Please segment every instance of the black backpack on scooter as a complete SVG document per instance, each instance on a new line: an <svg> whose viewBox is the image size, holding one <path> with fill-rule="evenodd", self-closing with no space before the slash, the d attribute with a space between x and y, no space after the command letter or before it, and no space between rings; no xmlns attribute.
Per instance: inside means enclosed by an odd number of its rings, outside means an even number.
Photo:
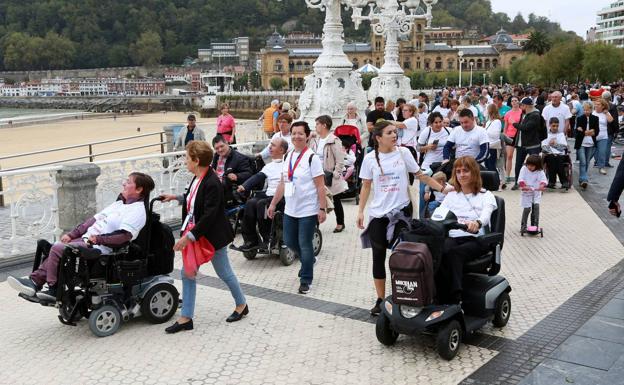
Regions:
<svg viewBox="0 0 624 385"><path fill-rule="evenodd" d="M391 275L392 297L393 303L418 307L426 306L432 303L435 296L435 285L434 278L433 259L428 246L424 243L418 243L401 241L394 249L390 257L389 264Z"/></svg>

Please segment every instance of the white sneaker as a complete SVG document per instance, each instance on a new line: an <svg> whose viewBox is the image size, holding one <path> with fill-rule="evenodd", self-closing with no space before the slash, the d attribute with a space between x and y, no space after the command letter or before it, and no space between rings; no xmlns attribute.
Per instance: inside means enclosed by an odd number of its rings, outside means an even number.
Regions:
<svg viewBox="0 0 624 385"><path fill-rule="evenodd" d="M607 170L604 168L600 168L599 173L603 175L606 175L607 174Z"/></svg>
<svg viewBox="0 0 624 385"><path fill-rule="evenodd" d="M16 278L10 275L7 279L8 284L15 290L28 296L34 296L37 289L37 285L28 277Z"/></svg>

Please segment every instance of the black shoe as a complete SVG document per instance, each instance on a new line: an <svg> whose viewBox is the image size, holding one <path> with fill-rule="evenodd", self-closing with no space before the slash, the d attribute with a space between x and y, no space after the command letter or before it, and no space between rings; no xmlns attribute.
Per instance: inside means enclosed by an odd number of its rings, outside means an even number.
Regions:
<svg viewBox="0 0 624 385"><path fill-rule="evenodd" d="M341 226L340 228L336 227L333 231L333 233L339 233L343 231L344 231L345 227L346 226L342 225Z"/></svg>
<svg viewBox="0 0 624 385"><path fill-rule="evenodd" d="M249 313L248 305L247 304L241 313L239 313L235 311L225 320L229 323L239 321L245 316Z"/></svg>
<svg viewBox="0 0 624 385"><path fill-rule="evenodd" d="M580 183L580 186L584 189L586 189L588 186L588 182L584 181Z"/></svg>
<svg viewBox="0 0 624 385"><path fill-rule="evenodd" d="M258 243L246 242L239 248L239 249L244 252L246 252L256 250L258 249Z"/></svg>
<svg viewBox="0 0 624 385"><path fill-rule="evenodd" d="M187 322L182 324L180 324L177 322L170 326L165 329L166 333L171 334L172 334L176 333L180 331L193 330L193 321L192 319Z"/></svg>
<svg viewBox="0 0 624 385"><path fill-rule="evenodd" d="M41 291L36 293L36 297L40 299L41 300L53 302L56 301L57 293L57 289L56 285L52 286L51 286L46 290Z"/></svg>
<svg viewBox="0 0 624 385"><path fill-rule="evenodd" d="M383 302L383 298L378 298L376 301L375 305L370 311L371 315L376 316L378 316L381 312L381 305Z"/></svg>
<svg viewBox="0 0 624 385"><path fill-rule="evenodd" d="M511 190L515 191L519 189L519 185L518 184L514 184L511 188Z"/></svg>
<svg viewBox="0 0 624 385"><path fill-rule="evenodd" d="M30 296L34 296L39 287L34 283L30 277L25 277L17 278L10 275L7 279L8 284L14 289L25 295Z"/></svg>
<svg viewBox="0 0 624 385"><path fill-rule="evenodd" d="M308 294L310 290L310 285L306 283L301 283L299 288L298 291L301 294Z"/></svg>
<svg viewBox="0 0 624 385"><path fill-rule="evenodd" d="M546 186L548 187L546 188L551 189L556 189L556 185L554 184L550 184Z"/></svg>

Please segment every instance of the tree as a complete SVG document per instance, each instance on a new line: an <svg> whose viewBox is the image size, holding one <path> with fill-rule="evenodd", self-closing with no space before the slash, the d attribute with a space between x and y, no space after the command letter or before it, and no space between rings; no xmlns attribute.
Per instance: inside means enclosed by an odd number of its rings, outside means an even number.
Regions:
<svg viewBox="0 0 624 385"><path fill-rule="evenodd" d="M624 55L622 49L602 43L594 43L585 45L583 64L583 75L592 81L609 82L614 81L622 77L622 63L624 60Z"/></svg>
<svg viewBox="0 0 624 385"><path fill-rule="evenodd" d="M4 53L4 65L6 69L10 70L29 69L30 63L26 63L25 59L26 55L26 51L28 48L30 36L24 33L18 32L13 32L4 39L3 49Z"/></svg>
<svg viewBox="0 0 624 385"><path fill-rule="evenodd" d="M270 79L270 87L274 90L281 90L287 83L282 79L278 77L274 77Z"/></svg>
<svg viewBox="0 0 624 385"><path fill-rule="evenodd" d="M509 30L512 33L521 33L525 31L527 27L527 23L523 17L522 14L518 13L514 18L512 22L511 23Z"/></svg>
<svg viewBox="0 0 624 385"><path fill-rule="evenodd" d="M548 51L551 47L551 43L547 36L544 32L538 31L534 31L529 35L529 39L525 45L523 49L527 52L534 53L538 55L542 55Z"/></svg>
<svg viewBox="0 0 624 385"><path fill-rule="evenodd" d="M142 33L137 41L133 46L131 51L131 55L136 64L142 65L148 67L154 67L159 64L164 54L160 36L155 31L149 31Z"/></svg>
<svg viewBox="0 0 624 385"><path fill-rule="evenodd" d="M42 42L42 48L40 52L40 56L43 69L59 69L70 68L73 64L76 48L75 43L65 37L61 36L54 32L49 31L45 36Z"/></svg>
<svg viewBox="0 0 624 385"><path fill-rule="evenodd" d="M260 73L256 71L252 71L249 75L249 81L251 85L251 90L260 89L261 87L261 78Z"/></svg>
<svg viewBox="0 0 624 385"><path fill-rule="evenodd" d="M362 75L362 85L365 91L369 89L371 85L372 79L378 76L376 73L365 73L363 74Z"/></svg>

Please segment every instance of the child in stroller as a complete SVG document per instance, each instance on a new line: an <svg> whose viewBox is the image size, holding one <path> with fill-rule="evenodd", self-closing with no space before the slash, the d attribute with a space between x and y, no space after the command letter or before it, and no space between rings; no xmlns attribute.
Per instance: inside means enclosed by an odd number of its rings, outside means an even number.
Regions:
<svg viewBox="0 0 624 385"><path fill-rule="evenodd" d="M348 183L348 189L340 194L340 198L350 198L355 197L356 201L356 204L359 204L359 199L360 181L358 177L360 168L364 154L361 145L360 133L357 127L350 125L343 125L336 127L334 133L341 141L346 153L345 164L346 165L343 178Z"/></svg>

